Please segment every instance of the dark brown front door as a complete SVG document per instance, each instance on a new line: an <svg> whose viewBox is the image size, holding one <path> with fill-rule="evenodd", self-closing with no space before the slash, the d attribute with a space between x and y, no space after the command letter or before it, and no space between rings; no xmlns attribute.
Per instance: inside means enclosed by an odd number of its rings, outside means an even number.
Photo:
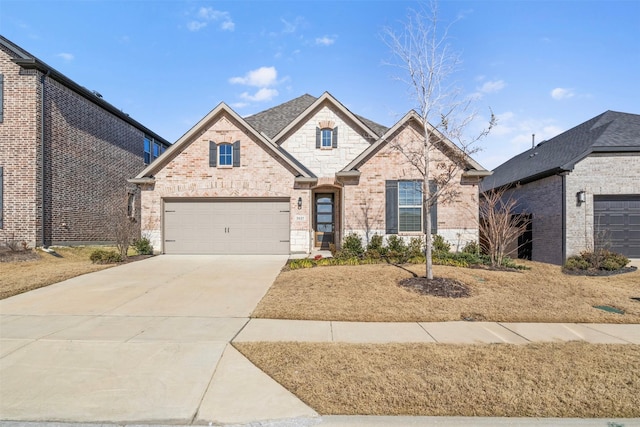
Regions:
<svg viewBox="0 0 640 427"><path fill-rule="evenodd" d="M317 193L315 196L315 247L319 247L321 249L329 249L329 244L334 243L335 223L334 194L330 193Z"/></svg>

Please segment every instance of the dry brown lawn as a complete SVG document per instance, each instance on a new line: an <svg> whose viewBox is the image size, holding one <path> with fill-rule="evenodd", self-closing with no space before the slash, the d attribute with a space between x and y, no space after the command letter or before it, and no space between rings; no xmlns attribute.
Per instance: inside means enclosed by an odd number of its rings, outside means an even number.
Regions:
<svg viewBox="0 0 640 427"><path fill-rule="evenodd" d="M488 345L403 344L369 345L325 343L234 343L235 347L257 366L322 415L341 414L461 416L540 417L640 417L640 345L596 345L578 342L560 344Z"/></svg>
<svg viewBox="0 0 640 427"><path fill-rule="evenodd" d="M97 247L58 247L54 250L60 257L38 250L34 251L36 256L29 260L5 262L0 262L0 300L5 298L65 280L77 276L111 267L113 265L102 265L94 264L88 259L91 253Z"/></svg>
<svg viewBox="0 0 640 427"><path fill-rule="evenodd" d="M355 321L384 321L389 322L412 321L437 321L472 320L524 322L640 323L640 302L630 298L640 296L640 271L604 277L571 276L563 274L559 266L533 262L523 262L531 270L517 271L501 271L441 266L434 266L434 275L454 278L468 285L472 296L465 298L446 298L422 295L397 285L398 280L412 276L409 272L396 266L385 264L354 266L335 266L283 271L253 313L252 317L265 318ZM592 307L603 305L624 310L624 315L609 313ZM419 274L424 274L424 265L407 265L406 268Z"/></svg>

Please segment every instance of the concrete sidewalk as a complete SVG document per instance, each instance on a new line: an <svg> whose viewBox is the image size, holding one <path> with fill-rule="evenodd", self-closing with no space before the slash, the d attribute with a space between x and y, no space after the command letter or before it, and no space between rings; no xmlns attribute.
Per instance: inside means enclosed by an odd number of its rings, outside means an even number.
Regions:
<svg viewBox="0 0 640 427"><path fill-rule="evenodd" d="M536 342L584 341L595 344L640 344L640 324L599 324L476 322L455 321L451 322L427 322L397 323L355 322L260 319L251 319L235 338L233 342L278 341L369 343L410 343L485 344L498 343L521 344Z"/></svg>
<svg viewBox="0 0 640 427"><path fill-rule="evenodd" d="M495 323L490 322L396 323L326 322L249 319L249 315L273 282L285 261L285 257L161 256L85 275L0 301L0 427L32 426L69 427L108 425L174 425L326 426L487 425L550 425L625 426L640 425L639 420L558 420L487 418L409 417L322 417L250 362L228 343L234 341L287 341L377 343L400 342L455 343L502 343L525 344L529 342L581 340L596 343L640 344L640 325Z"/></svg>

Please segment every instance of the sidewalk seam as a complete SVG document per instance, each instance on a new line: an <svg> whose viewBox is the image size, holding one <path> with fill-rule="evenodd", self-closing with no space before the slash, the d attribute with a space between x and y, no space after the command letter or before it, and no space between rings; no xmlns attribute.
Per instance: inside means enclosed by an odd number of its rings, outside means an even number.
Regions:
<svg viewBox="0 0 640 427"><path fill-rule="evenodd" d="M423 329L428 336L432 338L435 343L439 343L439 341L425 328L421 322L416 322L421 329Z"/></svg>

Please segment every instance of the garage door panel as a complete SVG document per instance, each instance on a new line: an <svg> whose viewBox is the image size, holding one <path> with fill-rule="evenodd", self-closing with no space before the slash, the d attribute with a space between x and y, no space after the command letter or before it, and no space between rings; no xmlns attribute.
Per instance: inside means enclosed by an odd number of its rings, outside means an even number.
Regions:
<svg viewBox="0 0 640 427"><path fill-rule="evenodd" d="M612 250L623 254L631 258L640 258L640 195L606 196L596 195L594 198L594 219L596 236L604 236L605 242L610 244Z"/></svg>
<svg viewBox="0 0 640 427"><path fill-rule="evenodd" d="M164 235L165 239L164 253L215 254L288 254L290 229L289 201L212 201L184 200L186 201L165 201Z"/></svg>

